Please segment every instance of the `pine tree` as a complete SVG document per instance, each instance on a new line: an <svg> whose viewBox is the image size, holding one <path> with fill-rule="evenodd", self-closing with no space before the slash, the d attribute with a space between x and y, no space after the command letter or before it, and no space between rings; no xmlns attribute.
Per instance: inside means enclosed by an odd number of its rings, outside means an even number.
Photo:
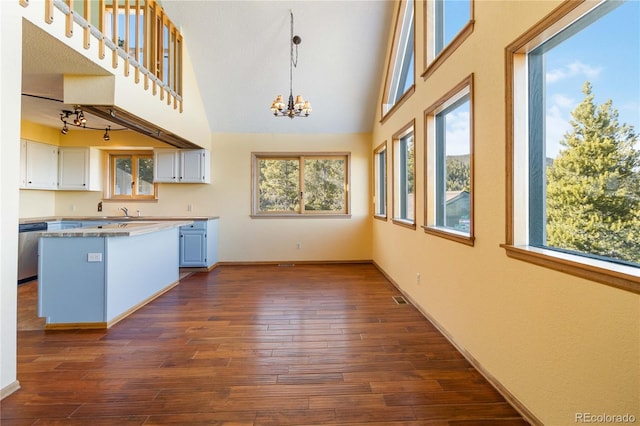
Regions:
<svg viewBox="0 0 640 426"><path fill-rule="evenodd" d="M595 104L591 84L587 81L583 87L584 99L572 112L572 131L566 134L561 142L563 148L547 169L546 203L547 225L547 245L592 254L633 262L640 263L640 151L637 147L638 139L632 126L618 123L618 111L612 107L611 99L600 105Z"/></svg>

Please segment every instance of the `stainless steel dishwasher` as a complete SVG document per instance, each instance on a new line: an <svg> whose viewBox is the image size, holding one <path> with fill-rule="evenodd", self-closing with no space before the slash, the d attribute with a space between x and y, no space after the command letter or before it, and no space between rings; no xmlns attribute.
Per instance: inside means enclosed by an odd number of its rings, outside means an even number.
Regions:
<svg viewBox="0 0 640 426"><path fill-rule="evenodd" d="M47 222L35 222L33 223L19 224L18 257L18 284L20 284L37 278L38 268L38 243L41 232L47 230Z"/></svg>

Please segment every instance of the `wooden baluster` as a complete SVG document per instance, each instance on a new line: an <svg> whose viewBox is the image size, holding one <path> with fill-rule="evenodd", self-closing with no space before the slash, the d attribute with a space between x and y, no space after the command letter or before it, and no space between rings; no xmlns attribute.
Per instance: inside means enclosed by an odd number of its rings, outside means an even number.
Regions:
<svg viewBox="0 0 640 426"><path fill-rule="evenodd" d="M65 2L69 9L69 13L66 16L65 30L65 34L68 38L73 36L73 23L74 25L73 17L73 0L65 0Z"/></svg>
<svg viewBox="0 0 640 426"><path fill-rule="evenodd" d="M134 46L135 50L134 53L134 57L138 65L135 69L134 74L134 78L136 84L140 82L140 71L139 67L143 64L140 64L140 0L135 0L135 27Z"/></svg>
<svg viewBox="0 0 640 426"><path fill-rule="evenodd" d="M84 3L84 18L89 25L84 29L83 34L83 44L85 49L90 49L91 31L91 20L90 22L91 15L90 11L91 11L91 0L84 0L83 5Z"/></svg>
<svg viewBox="0 0 640 426"><path fill-rule="evenodd" d="M124 75L129 76L130 69L129 68L130 63L129 59L130 51L129 53L130 39L130 23L129 19L130 5L130 0L125 0L124 9L124 20L125 30L124 49L126 52L126 58L124 62Z"/></svg>
<svg viewBox="0 0 640 426"><path fill-rule="evenodd" d="M45 0L45 22L49 24L53 23L53 15L54 1L52 0Z"/></svg>
<svg viewBox="0 0 640 426"><path fill-rule="evenodd" d="M119 5L117 0L112 2L112 40L115 46L115 47L112 53L112 65L114 69L118 67L118 49L119 45L118 34L118 12Z"/></svg>
<svg viewBox="0 0 640 426"><path fill-rule="evenodd" d="M99 41L99 58L104 60L105 54L105 45L104 36L106 28L105 21L106 14L105 7L106 9L105 0L99 0L99 30L102 35Z"/></svg>
<svg viewBox="0 0 640 426"><path fill-rule="evenodd" d="M24 7L27 7L29 4L29 0L19 0L19 4Z"/></svg>

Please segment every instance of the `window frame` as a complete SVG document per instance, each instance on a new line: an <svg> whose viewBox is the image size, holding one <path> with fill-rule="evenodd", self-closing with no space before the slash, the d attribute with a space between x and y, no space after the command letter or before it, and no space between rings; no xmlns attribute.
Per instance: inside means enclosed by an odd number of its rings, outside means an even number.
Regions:
<svg viewBox="0 0 640 426"><path fill-rule="evenodd" d="M392 219L393 223L399 225L415 229L416 227L416 182L416 148L415 125L415 120L412 120L393 135L392 169L393 177L392 194L393 206ZM402 166L403 158L406 162L406 156L403 157L401 151L403 141L411 134L413 137L414 163L413 174L413 179L414 183L413 194L414 201L413 206L413 220L402 216L403 210L406 216L409 212L406 197L401 197L401 192L400 188L403 183L400 178L400 174L402 171Z"/></svg>
<svg viewBox="0 0 640 426"><path fill-rule="evenodd" d="M388 218L388 158L387 143L386 141L375 148L373 155L373 164L372 168L373 172L373 200L374 218L386 221ZM384 212L380 212L380 208L384 208Z"/></svg>
<svg viewBox="0 0 640 426"><path fill-rule="evenodd" d="M426 205L423 229L425 233L433 235L471 246L474 246L475 238L474 201L475 197L474 178L474 104L473 85L474 75L471 74L463 80L424 111L424 123L427 152L425 159L425 195ZM438 190L439 182L437 175L439 168L438 164L441 160L437 145L446 141L442 138L441 142L436 129L437 115L456 105L464 98L468 98L469 106L469 174L470 178L469 201L469 211L470 229L468 234L438 225L437 211L439 207L437 200L440 190Z"/></svg>
<svg viewBox="0 0 640 426"><path fill-rule="evenodd" d="M351 152L253 152L251 155L251 212L250 217L255 218L310 218L314 217L333 218L351 218L351 213L350 188L351 184L350 180L351 176ZM342 158L345 162L345 173L344 190L345 194L344 199L345 204L343 212L327 211L314 211L306 212L304 205L304 161L309 158L321 159ZM298 187L300 195L300 204L297 211L287 212L283 211L273 212L265 212L259 210L259 166L258 164L261 159L277 159L288 160L295 159L299 161L299 167Z"/></svg>
<svg viewBox="0 0 640 426"><path fill-rule="evenodd" d="M436 31L439 20L436 3L439 3L444 0L423 0L423 21L425 30L424 32L424 70L421 76L425 80L431 75L456 51L473 32L475 21L475 0L469 0L470 4L470 8L469 21L462 27L454 38L440 51L436 53L436 39L438 38Z"/></svg>
<svg viewBox="0 0 640 426"><path fill-rule="evenodd" d="M506 216L505 243L501 245L509 257L635 293L640 295L640 268L530 245L529 240L529 164L528 63L527 54L555 35L572 22L593 10L599 4L586 1L565 1L507 47L505 51L506 77L505 81L506 119L505 127L506 135Z"/></svg>
<svg viewBox="0 0 640 426"><path fill-rule="evenodd" d="M415 65L416 55L415 31L416 23L415 15L416 9L416 0L399 0L398 4L393 35L393 41L390 52L388 56L389 61L387 65L383 95L381 105L381 118L380 122L384 123L415 91L416 69ZM413 84L402 94L399 93L400 87L396 83L397 89L394 91L392 87L397 80L396 76L399 68L405 62L406 56L410 51L413 56L413 68L405 70L406 73L412 73L413 77ZM407 30L411 35L413 42L411 46L407 46L404 55L400 56L401 41L408 38ZM410 3L413 9L411 22L408 28L405 21L406 17L406 11Z"/></svg>
<svg viewBox="0 0 640 426"><path fill-rule="evenodd" d="M158 197L158 185L154 180L153 185L153 194L147 195L137 195L137 185L132 186L132 195L115 195L116 176L115 169L116 165L114 160L118 158L123 158L130 157L132 161L132 182L137 182L138 166L138 159L143 158L151 159L154 163L155 168L155 159L152 151L136 151L123 150L119 151L111 151L107 152L108 171L107 175L108 183L107 187L108 191L105 198L106 200L123 201L157 201Z"/></svg>

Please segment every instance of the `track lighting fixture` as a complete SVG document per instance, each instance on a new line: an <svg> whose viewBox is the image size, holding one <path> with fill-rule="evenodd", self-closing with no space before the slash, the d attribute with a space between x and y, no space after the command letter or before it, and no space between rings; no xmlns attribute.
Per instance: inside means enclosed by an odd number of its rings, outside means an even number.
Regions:
<svg viewBox="0 0 640 426"><path fill-rule="evenodd" d="M75 105L73 111L69 110L61 110L60 118L63 123L63 126L61 130L61 134L66 135L69 130L69 126L73 126L93 130L102 130L102 128L90 127L86 125L87 121L83 111L79 105ZM104 128L103 141L110 141L110 132L113 131L127 130L127 128L120 128L112 129L110 125Z"/></svg>

